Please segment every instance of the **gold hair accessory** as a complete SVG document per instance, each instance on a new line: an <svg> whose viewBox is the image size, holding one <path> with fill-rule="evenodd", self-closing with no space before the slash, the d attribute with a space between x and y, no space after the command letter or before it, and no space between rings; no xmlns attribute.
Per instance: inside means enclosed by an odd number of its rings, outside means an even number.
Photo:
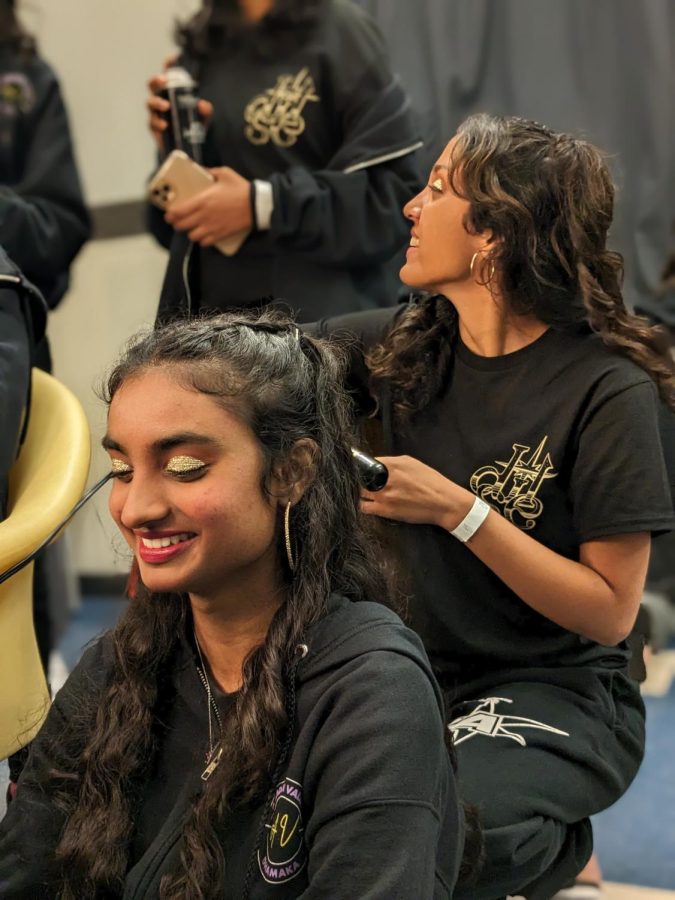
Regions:
<svg viewBox="0 0 675 900"><path fill-rule="evenodd" d="M170 474L185 474L197 471L205 466L203 461L197 459L189 456L182 455L180 456L172 457L167 464L165 468Z"/></svg>
<svg viewBox="0 0 675 900"><path fill-rule="evenodd" d="M290 529L290 517L291 501L289 500L286 506L284 516L284 526L285 544L288 563L290 571L294 573L296 566L296 560L294 557L293 553Z"/></svg>
<svg viewBox="0 0 675 900"><path fill-rule="evenodd" d="M476 259L483 251L476 251L472 256L470 263L470 274L477 284L481 286L489 286L493 279L495 274L495 265L493 260L489 259L489 271L487 279L482 281L474 277L474 267Z"/></svg>

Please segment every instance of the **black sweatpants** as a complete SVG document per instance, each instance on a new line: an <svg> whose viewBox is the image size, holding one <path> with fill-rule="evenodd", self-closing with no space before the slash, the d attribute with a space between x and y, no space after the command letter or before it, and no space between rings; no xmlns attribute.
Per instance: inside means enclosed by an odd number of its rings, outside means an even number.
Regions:
<svg viewBox="0 0 675 900"><path fill-rule="evenodd" d="M578 873L592 853L592 831L588 817L610 806L625 792L638 770L644 751L644 707L636 685L622 671L581 668L521 670L463 687L459 699L456 692L450 722L458 759L458 777L463 799L478 806L484 830L486 861L475 883L456 890L454 900L495 900L509 894L520 894L531 900L547 900Z"/></svg>

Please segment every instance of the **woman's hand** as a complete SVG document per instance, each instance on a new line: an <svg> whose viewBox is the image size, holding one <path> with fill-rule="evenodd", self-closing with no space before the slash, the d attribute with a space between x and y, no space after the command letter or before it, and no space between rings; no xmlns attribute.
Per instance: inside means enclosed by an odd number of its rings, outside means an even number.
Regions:
<svg viewBox="0 0 675 900"><path fill-rule="evenodd" d="M157 95L166 87L166 74L156 74L149 79L148 86L150 93L146 101L146 107L148 111L148 126L161 153L164 149L163 135L169 125L166 116L170 108L170 104L168 100ZM199 98L197 105L197 112L205 126L213 113L213 106L210 102ZM165 62L165 69L174 64L176 57L169 57Z"/></svg>
<svg viewBox="0 0 675 900"><path fill-rule="evenodd" d="M569 559L550 549L494 511L465 546L530 607L562 627L605 645L612 646L624 639L630 631L637 615L649 558L650 535L646 533L620 534L581 543L579 560ZM361 510L367 514L414 524L437 525L448 531L455 529L469 511L475 499L474 495L418 460L407 456L377 457L389 469L389 480L380 492L362 491Z"/></svg>
<svg viewBox="0 0 675 900"><path fill-rule="evenodd" d="M471 492L461 487L422 462L409 456L383 457L377 456L378 460L386 466L389 472L389 478L384 488L379 492L362 491L361 511L367 514L413 524L432 524L449 530L456 527L469 511L475 498Z"/></svg>
<svg viewBox="0 0 675 900"><path fill-rule="evenodd" d="M215 183L184 202L172 206L165 216L166 221L176 229L182 231L187 231L190 239L205 247L210 246L231 235L251 228L253 223L250 194L251 190L250 182L231 168L223 167L209 170L216 178Z"/></svg>

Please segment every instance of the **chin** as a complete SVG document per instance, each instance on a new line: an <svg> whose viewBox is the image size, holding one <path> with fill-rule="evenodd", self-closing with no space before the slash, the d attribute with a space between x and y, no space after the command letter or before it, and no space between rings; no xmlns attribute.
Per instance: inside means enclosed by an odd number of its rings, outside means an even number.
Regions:
<svg viewBox="0 0 675 900"><path fill-rule="evenodd" d="M414 280L410 271L410 267L408 263L404 263L399 272L399 277L402 282L407 285L411 287L415 287Z"/></svg>
<svg viewBox="0 0 675 900"><path fill-rule="evenodd" d="M186 584L186 579L179 578L170 576L167 572L156 571L146 565L141 564L140 569L140 574L142 582L149 591L153 593L187 593L189 589Z"/></svg>
<svg viewBox="0 0 675 900"><path fill-rule="evenodd" d="M413 289L426 291L430 289L427 280L422 277L418 266L413 262L405 261L399 272L399 278L403 283Z"/></svg>

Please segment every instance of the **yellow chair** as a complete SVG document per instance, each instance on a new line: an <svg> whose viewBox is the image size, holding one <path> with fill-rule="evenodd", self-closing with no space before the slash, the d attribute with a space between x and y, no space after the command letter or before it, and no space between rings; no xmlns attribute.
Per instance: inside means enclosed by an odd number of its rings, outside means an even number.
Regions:
<svg viewBox="0 0 675 900"><path fill-rule="evenodd" d="M0 525L0 575L33 551L60 523L80 498L88 475L90 455L90 433L86 417L78 400L62 383L40 370L33 368L31 409L27 435L18 459L11 470L9 484L9 515ZM33 624L32 584L33 562L0 585L0 759L7 757L31 741L41 726L51 703L38 651Z"/></svg>

